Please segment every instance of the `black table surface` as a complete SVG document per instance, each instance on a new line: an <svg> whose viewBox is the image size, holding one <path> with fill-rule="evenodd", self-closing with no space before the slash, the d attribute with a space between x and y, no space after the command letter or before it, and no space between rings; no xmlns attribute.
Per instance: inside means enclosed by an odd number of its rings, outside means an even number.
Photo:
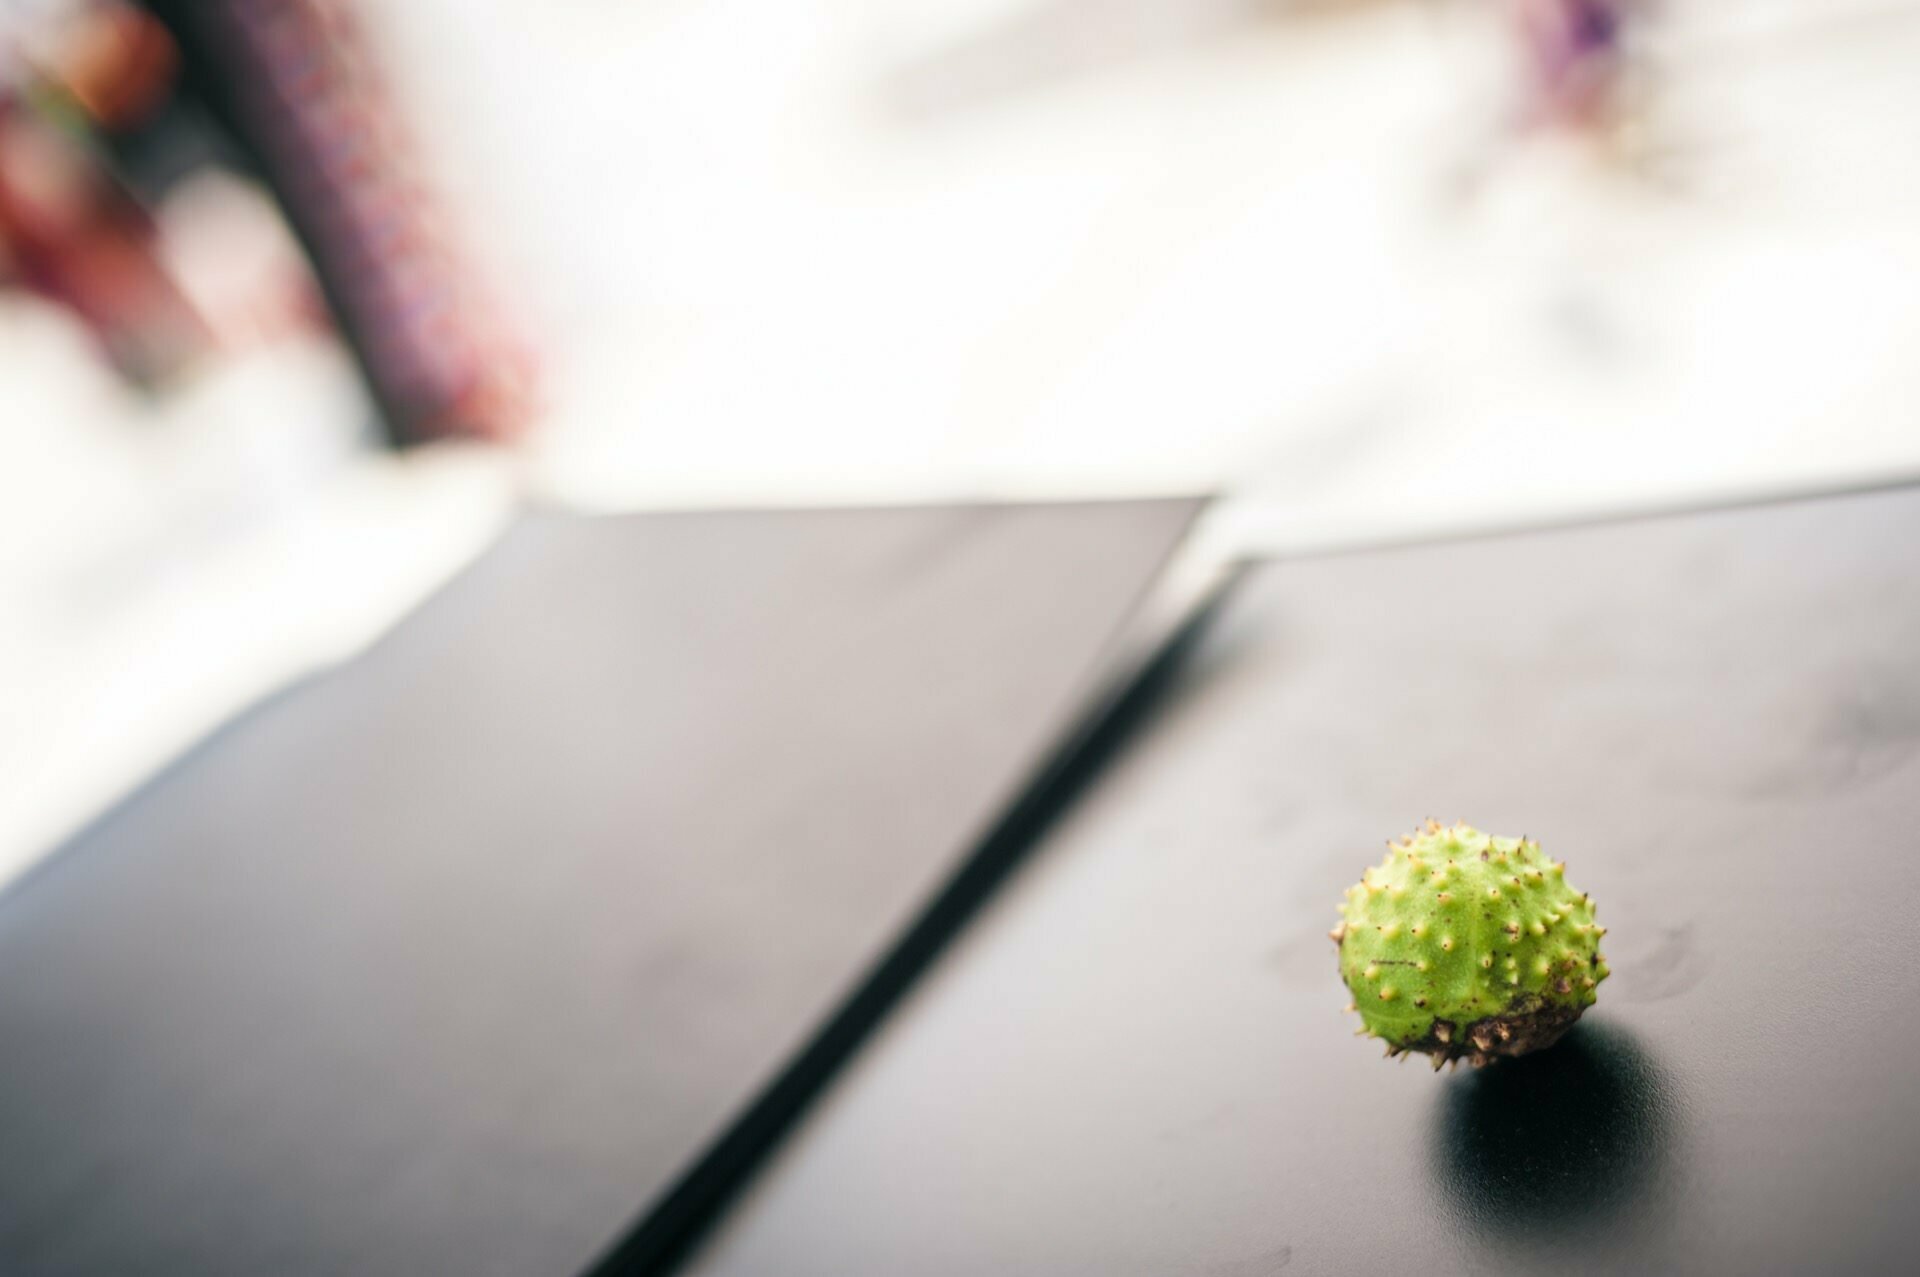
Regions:
<svg viewBox="0 0 1920 1277"><path fill-rule="evenodd" d="M828 1092L688 1266L698 1274L1177 1274L1561 1272L1801 1273L1911 1271L1920 1252L1920 986L1912 957L1920 922L1920 495L1912 489L1266 565L1247 577L1151 722ZM1424 816L1535 837L1596 900L1615 974L1587 1019L1556 1049L1482 1071L1435 1074L1354 1036L1327 933L1342 889Z"/></svg>
<svg viewBox="0 0 1920 1277"><path fill-rule="evenodd" d="M0 1274L48 1274L576 1274L665 1196L851 991L1052 751L1197 505L1172 502L584 518L529 516L473 568L367 655L264 705L209 741L0 897Z"/></svg>

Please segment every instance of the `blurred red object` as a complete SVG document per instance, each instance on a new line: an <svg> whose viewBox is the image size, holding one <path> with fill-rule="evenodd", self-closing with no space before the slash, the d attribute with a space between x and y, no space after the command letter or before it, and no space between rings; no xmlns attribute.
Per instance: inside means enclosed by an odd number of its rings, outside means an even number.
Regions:
<svg viewBox="0 0 1920 1277"><path fill-rule="evenodd" d="M10 275L33 293L66 307L84 323L122 374L142 385L160 381L209 347L212 338L204 322L158 259L153 221L74 140L26 109L17 99L0 98L0 278Z"/></svg>
<svg viewBox="0 0 1920 1277"><path fill-rule="evenodd" d="M349 0L150 0L144 10L122 0L94 0L37 29L27 60L0 66L0 273L79 315L127 377L151 385L215 345L231 350L311 323L314 284L335 330L348 343L397 445L451 436L501 440L518 436L530 418L533 362L528 345L482 286L470 255L456 243ZM227 269L191 221L211 211L224 226L253 226L255 273ZM278 210L199 178L223 173L265 186ZM269 223L284 220L300 250L274 260Z"/></svg>

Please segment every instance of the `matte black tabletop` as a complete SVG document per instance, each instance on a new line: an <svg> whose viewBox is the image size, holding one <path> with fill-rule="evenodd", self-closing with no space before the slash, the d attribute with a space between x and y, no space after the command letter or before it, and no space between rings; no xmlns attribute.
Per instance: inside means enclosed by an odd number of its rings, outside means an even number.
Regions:
<svg viewBox="0 0 1920 1277"><path fill-rule="evenodd" d="M700 1274L1169 1274L1589 1272L1748 1274L1911 1271L1920 1248L1920 987L1912 958L1920 917L1920 490L1897 491L1270 565L1255 570L1167 695L1155 719L854 1062L689 1266ZM1435 1075L1355 1036L1327 934L1341 890L1426 816L1537 838L1597 904L1615 974L1585 1022L1556 1049L1482 1071Z"/></svg>
<svg viewBox="0 0 1920 1277"><path fill-rule="evenodd" d="M468 572L360 660L272 700L220 733L0 896L0 1274L314 1275L579 1273L681 1186L841 1004L1049 756L1197 505L1173 502L527 519Z"/></svg>

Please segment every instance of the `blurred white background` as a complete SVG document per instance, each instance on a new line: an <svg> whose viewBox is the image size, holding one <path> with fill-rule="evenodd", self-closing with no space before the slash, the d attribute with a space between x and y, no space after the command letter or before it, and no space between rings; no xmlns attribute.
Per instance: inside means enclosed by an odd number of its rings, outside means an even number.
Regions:
<svg viewBox="0 0 1920 1277"><path fill-rule="evenodd" d="M1907 415L1920 367L1903 356L1920 315L1920 153L1907 136L1920 100L1920 7L1855 0L1667 2L1634 37L1644 73L1630 137L1611 148L1518 127L1524 97L1503 0L817 0L776 5L718 0L520 6L394 4L387 33L440 147L444 181L491 234L554 363L554 420L533 451L538 481L569 498L611 505L1228 487L1270 495L1282 524L1304 536L1360 534L1401 522L1532 515L1907 471L1920 455Z"/></svg>
<svg viewBox="0 0 1920 1277"><path fill-rule="evenodd" d="M185 382L157 401L119 391L63 316L13 293L0 296L0 869L24 864L165 758L268 688L362 644L483 546L521 496L597 509L1225 491L1235 498L1211 534L1235 546L1288 550L1902 478L1919 472L1920 334L1920 5L1882 0L1665 0L1629 29L1628 112L1605 134L1531 127L1510 9L1502 0L562 0L366 0L361 6L444 197L546 366L544 419L519 450L443 448L400 458L370 448L370 408L338 350L318 337Z"/></svg>

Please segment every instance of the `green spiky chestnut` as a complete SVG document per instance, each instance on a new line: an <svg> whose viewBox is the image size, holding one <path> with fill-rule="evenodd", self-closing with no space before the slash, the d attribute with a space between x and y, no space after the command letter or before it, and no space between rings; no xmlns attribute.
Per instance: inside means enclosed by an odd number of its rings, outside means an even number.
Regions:
<svg viewBox="0 0 1920 1277"><path fill-rule="evenodd" d="M1464 1059L1477 1068L1501 1056L1516 1056L1552 1045L1596 1000L1596 988L1610 973L1598 945L1607 930L1595 923L1593 901L1567 884L1562 863L1549 860L1532 839L1491 836L1460 823L1446 828L1430 820L1411 836L1389 843L1389 855L1345 894L1339 924L1329 933L1339 949L1340 970L1367 1034L1385 1041L1388 1057L1416 1051L1433 1057L1434 1068Z"/></svg>

